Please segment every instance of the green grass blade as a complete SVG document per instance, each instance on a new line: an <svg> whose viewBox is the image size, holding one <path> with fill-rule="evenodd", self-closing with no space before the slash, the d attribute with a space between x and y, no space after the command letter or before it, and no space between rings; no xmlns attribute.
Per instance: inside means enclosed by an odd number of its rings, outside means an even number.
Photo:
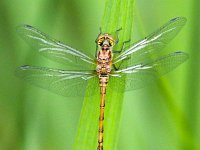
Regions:
<svg viewBox="0 0 200 150"><path fill-rule="evenodd" d="M122 1L118 0L107 0L105 7L104 15L102 19L102 24L101 26L103 33L114 33L117 29L122 28L119 34L120 40L118 46L114 49L118 50L121 48L123 41L131 40L133 18L134 0L126 0ZM93 96L85 98L82 110L79 124L77 134L75 141L74 148L76 150L93 150L97 148L98 134L99 106L100 96L99 92ZM116 149L120 121L123 103L123 98L124 94L113 91L108 88L114 86L114 85L108 83L108 87L106 99L105 113L104 126L104 149L108 150L112 150ZM97 84L96 86L100 86L96 82L91 82L88 84ZM87 90L91 92L91 88ZM123 86L118 88L124 88Z"/></svg>

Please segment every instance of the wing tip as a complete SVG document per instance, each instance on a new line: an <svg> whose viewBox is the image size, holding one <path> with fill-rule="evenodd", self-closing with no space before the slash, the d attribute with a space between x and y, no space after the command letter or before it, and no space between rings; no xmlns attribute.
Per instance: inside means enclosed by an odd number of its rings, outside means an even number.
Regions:
<svg viewBox="0 0 200 150"><path fill-rule="evenodd" d="M24 66L20 66L15 69L15 76L20 77L22 77L23 76L21 72L25 70L27 70L31 68L31 66L27 65L22 65Z"/></svg>
<svg viewBox="0 0 200 150"><path fill-rule="evenodd" d="M29 27L28 28L32 26L25 24L20 24L16 26L16 30L19 31L23 28Z"/></svg>
<svg viewBox="0 0 200 150"><path fill-rule="evenodd" d="M14 72L15 76L21 78L22 76L22 74L20 73L23 69L24 71L24 66L19 66L21 67L17 67Z"/></svg>
<svg viewBox="0 0 200 150"><path fill-rule="evenodd" d="M183 26L185 23L186 25L187 19L186 17L178 16L180 17L176 17L170 20L170 22L182 22Z"/></svg>
<svg viewBox="0 0 200 150"><path fill-rule="evenodd" d="M178 51L174 53L179 55L186 56L184 58L185 60L189 59L190 55L188 53L180 51Z"/></svg>
<svg viewBox="0 0 200 150"><path fill-rule="evenodd" d="M22 28L20 27L27 28L32 28L33 26L26 24L20 24L16 26L18 27L16 28Z"/></svg>
<svg viewBox="0 0 200 150"><path fill-rule="evenodd" d="M27 30L32 30L35 28L33 26L26 24L20 24L16 26L16 31L21 37L25 36L25 33L29 31Z"/></svg>
<svg viewBox="0 0 200 150"><path fill-rule="evenodd" d="M28 65L24 65L17 68L20 68L18 69L24 70L30 68L30 66Z"/></svg>

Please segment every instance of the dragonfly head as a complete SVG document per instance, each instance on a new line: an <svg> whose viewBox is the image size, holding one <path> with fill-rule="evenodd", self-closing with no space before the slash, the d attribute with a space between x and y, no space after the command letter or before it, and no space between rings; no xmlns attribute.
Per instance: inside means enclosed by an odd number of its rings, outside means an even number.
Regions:
<svg viewBox="0 0 200 150"><path fill-rule="evenodd" d="M105 48L105 50L109 49L109 48L114 46L115 44L115 42L113 38L108 34L100 34L97 39L96 41L97 45L103 49L104 50Z"/></svg>

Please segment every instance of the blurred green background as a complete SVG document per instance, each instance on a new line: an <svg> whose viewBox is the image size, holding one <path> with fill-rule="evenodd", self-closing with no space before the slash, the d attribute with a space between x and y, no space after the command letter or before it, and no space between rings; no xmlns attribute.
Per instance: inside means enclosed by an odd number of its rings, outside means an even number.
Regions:
<svg viewBox="0 0 200 150"><path fill-rule="evenodd" d="M95 51L95 40L98 34L104 12L105 0L97 1L89 0L85 1L39 0L32 1L28 0L9 0L11 1L1 0L0 3L0 150L69 150L73 149L73 143L75 139L77 129L83 101L83 98L66 98L27 84L14 76L15 67L26 64L41 66L54 66L55 64L38 55L24 41L20 39L15 30L17 25L26 23L37 27L41 30L55 38L68 44L75 48L87 50L93 55ZM172 18L179 16L184 16L189 20L179 35L167 46L166 50L183 51L190 53L190 59L185 63L173 71L163 77L153 85L144 89L125 93L123 111L119 133L119 137L117 145L117 150L200 150L200 144L200 76L200 4L200 0L175 0L153 0L149 1L145 0L136 0L134 11L134 28L135 34L134 39L138 40L158 28Z"/></svg>

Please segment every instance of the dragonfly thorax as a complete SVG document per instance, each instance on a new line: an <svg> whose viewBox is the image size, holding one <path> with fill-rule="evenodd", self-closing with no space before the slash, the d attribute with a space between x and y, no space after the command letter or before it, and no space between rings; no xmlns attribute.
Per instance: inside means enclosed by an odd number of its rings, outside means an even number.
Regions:
<svg viewBox="0 0 200 150"><path fill-rule="evenodd" d="M109 50L102 49L98 51L97 58L97 65L96 70L98 75L99 73L100 77L102 75L107 75L111 72L112 56L112 52L113 51Z"/></svg>
<svg viewBox="0 0 200 150"><path fill-rule="evenodd" d="M97 53L97 65L96 70L98 75L101 76L109 75L110 71L111 73L112 57L112 49L114 45L115 42L114 41L112 37L108 34L100 34L97 39L96 41L97 43L98 49L99 49Z"/></svg>

